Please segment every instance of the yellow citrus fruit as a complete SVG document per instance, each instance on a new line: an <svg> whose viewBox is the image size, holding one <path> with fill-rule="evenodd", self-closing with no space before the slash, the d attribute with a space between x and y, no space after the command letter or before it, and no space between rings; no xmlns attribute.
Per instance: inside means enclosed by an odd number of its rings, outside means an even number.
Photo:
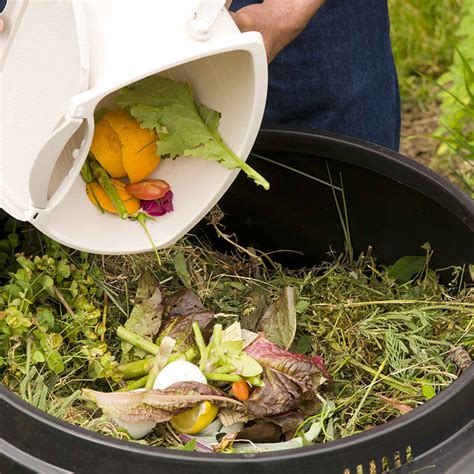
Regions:
<svg viewBox="0 0 474 474"><path fill-rule="evenodd" d="M157 136L155 131L141 128L137 120L125 109L119 108L107 113L97 122L91 147L91 152L104 169L114 178L128 177L131 183L142 181L152 173L160 161L160 157L156 154L156 143Z"/></svg>
<svg viewBox="0 0 474 474"><path fill-rule="evenodd" d="M96 180L86 185L87 196L92 203L105 211L117 214L117 210L108 196L102 187ZM120 197L124 203L127 212L131 215L138 211L141 206L140 200L134 197L125 190L125 183L117 179L113 179L112 181Z"/></svg>
<svg viewBox="0 0 474 474"><path fill-rule="evenodd" d="M101 165L109 174L111 177L116 178L126 177L127 175L122 162L122 149L121 142L118 135L107 120L103 118L96 124L92 143L90 151Z"/></svg>
<svg viewBox="0 0 474 474"><path fill-rule="evenodd" d="M207 401L205 401L196 406L191 409L172 417L170 423L175 430L184 434L196 434L204 429L213 422L218 412L219 408Z"/></svg>

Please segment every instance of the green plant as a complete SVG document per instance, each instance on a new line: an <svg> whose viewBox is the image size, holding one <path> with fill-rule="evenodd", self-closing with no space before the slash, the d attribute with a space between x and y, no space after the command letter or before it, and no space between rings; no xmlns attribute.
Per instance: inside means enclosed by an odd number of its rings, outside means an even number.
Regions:
<svg viewBox="0 0 474 474"><path fill-rule="evenodd" d="M6 240L1 241L1 248L10 247L11 253L7 252L9 269L0 275L5 283L0 286L0 367L4 382L11 386L29 374L33 366L40 372L44 369L55 375L67 374L72 371L82 372L85 367L85 375L91 378L110 377L116 364L103 338L105 327L102 320L101 302L102 290L97 287L94 279L97 269L88 263L88 258L84 253L77 262L72 262L65 249L56 244L50 243L44 239L46 255L26 257L22 252L10 257L20 238L16 232L10 232Z"/></svg>
<svg viewBox="0 0 474 474"><path fill-rule="evenodd" d="M391 30L392 46L399 79L402 101L414 101L421 105L431 100L432 86L425 76L436 78L445 72L452 60L453 46L450 41L451 33L455 30L459 20L459 14L462 0L389 0L391 23Z"/></svg>
<svg viewBox="0 0 474 474"><path fill-rule="evenodd" d="M471 65L474 63L474 0L466 0L462 9L462 19L454 38L456 52L453 63L447 72L441 76L438 82L441 107L440 126L435 135L442 142L438 149L435 167L442 170L448 168L466 190L474 196L474 92L474 73Z"/></svg>

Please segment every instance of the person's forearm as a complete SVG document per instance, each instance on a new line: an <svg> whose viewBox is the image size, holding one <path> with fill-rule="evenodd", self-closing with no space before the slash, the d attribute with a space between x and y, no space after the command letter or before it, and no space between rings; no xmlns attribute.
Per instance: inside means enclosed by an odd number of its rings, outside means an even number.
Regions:
<svg viewBox="0 0 474 474"><path fill-rule="evenodd" d="M323 4L325 0L265 0L265 2L272 6L275 10L275 14L277 15L279 20L283 22L281 26L286 28L288 32L292 32L296 35L300 33Z"/></svg>
<svg viewBox="0 0 474 474"><path fill-rule="evenodd" d="M241 31L259 31L263 36L269 62L289 43L300 33L323 4L325 0L265 0L260 4L253 4L243 8L235 13L234 18Z"/></svg>

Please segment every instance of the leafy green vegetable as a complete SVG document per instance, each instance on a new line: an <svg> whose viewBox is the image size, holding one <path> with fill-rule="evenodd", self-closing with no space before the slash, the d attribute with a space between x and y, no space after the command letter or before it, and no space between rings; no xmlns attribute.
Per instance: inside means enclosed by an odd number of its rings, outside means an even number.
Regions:
<svg viewBox="0 0 474 474"><path fill-rule="evenodd" d="M135 304L128 319L124 325L125 329L145 338L151 342L158 332L161 325L161 318L163 310L161 293L157 285L156 279L150 274L145 272L140 279L135 300ZM122 351L122 362L126 362L130 360L132 355L140 357L144 357L145 353L128 342L122 341L121 345Z"/></svg>
<svg viewBox="0 0 474 474"><path fill-rule="evenodd" d="M260 380L258 377L262 372L262 367L257 361L243 351L243 340L223 340L222 335L222 325L218 324L214 325L212 337L208 345L206 346L200 330L200 326L196 321L193 325L194 336L201 355L199 363L200 368L207 374L208 379L218 381L236 381L242 377L249 379L253 379L256 385L260 385Z"/></svg>
<svg viewBox="0 0 474 474"><path fill-rule="evenodd" d="M268 307L259 323L259 330L265 332L267 339L288 350L292 343L296 332L296 301L295 288L290 286L285 288L279 298Z"/></svg>
<svg viewBox="0 0 474 474"><path fill-rule="evenodd" d="M269 190L269 183L257 172L237 156L233 151L228 148L222 140L217 129L219 124L220 114L202 105L196 104L193 96L193 92L189 84L181 83L159 76L152 76L136 83L122 90L117 99L117 103L122 107L130 108L130 112L141 124L142 128L155 129L159 135L157 142L157 152L160 156L172 158L179 156L200 157L217 162L228 169L240 168L259 185Z"/></svg>

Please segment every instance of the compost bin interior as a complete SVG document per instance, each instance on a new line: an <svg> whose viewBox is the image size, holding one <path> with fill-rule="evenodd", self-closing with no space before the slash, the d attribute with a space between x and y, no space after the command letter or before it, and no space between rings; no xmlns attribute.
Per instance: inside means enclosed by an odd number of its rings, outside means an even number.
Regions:
<svg viewBox="0 0 474 474"><path fill-rule="evenodd" d="M163 472L167 469L175 473L244 472L287 472L296 467L301 472L324 473L355 473L359 465L367 472L382 472L382 458L393 468L397 457L402 464L398 472L410 472L431 465L431 472L460 472L473 461L473 423L474 369L472 365L457 381L436 397L408 414L377 428L339 441L282 452L238 455L211 455L152 448L104 437L61 422L29 406L0 386L0 472ZM403 255L423 255L422 244L429 242L434 251L432 266L438 268L450 265L464 265L474 262L474 206L472 200L444 179L411 161L385 149L334 135L277 129L262 130L254 149L255 153L326 181L331 177L335 185L343 184L352 244L356 255L371 246L380 263L390 264ZM344 250L344 239L332 189L274 163L251 157L249 162L271 182L271 190L265 193L241 174L219 204L226 215L222 221L228 232L235 232L240 244L268 251L287 249L295 251L274 254L273 258L290 267L313 266L327 259L330 248L337 254ZM204 221L194 232L205 232L218 248L228 249ZM336 192L341 205L341 193Z"/></svg>

